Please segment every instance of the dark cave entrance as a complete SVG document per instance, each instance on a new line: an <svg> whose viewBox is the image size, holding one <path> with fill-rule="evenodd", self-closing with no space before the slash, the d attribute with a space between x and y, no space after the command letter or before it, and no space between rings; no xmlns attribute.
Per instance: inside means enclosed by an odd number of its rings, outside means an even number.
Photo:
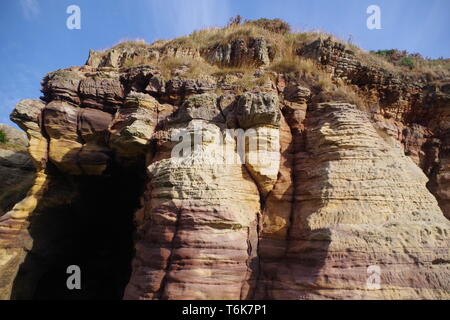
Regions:
<svg viewBox="0 0 450 320"><path fill-rule="evenodd" d="M77 189L77 196L65 205L52 206L39 212L31 220L30 234L33 239L33 247L26 257L15 280L12 292L12 299L121 299L131 274L131 262L134 254L133 235L134 231L133 216L139 205L139 199L142 193L145 180L145 167L141 165L126 169L119 167L111 168L108 173L100 177L64 177L56 185L49 188L48 194L58 194L61 188ZM68 277L67 268L72 265L79 266L81 271L81 289L68 290L66 283Z"/></svg>

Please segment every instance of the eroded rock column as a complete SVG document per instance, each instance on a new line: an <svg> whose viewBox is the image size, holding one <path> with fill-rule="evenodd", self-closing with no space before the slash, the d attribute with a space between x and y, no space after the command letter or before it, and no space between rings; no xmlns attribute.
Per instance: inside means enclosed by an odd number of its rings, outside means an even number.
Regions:
<svg viewBox="0 0 450 320"><path fill-rule="evenodd" d="M236 101L232 97L226 109L220 109L216 95L205 94L190 97L169 121L163 131L156 135L158 150L149 168L149 182L144 200L146 206L137 214L139 239L136 245L136 257L133 262L133 273L125 294L125 299L247 299L253 297L258 274L259 262L257 254L258 246L258 232L262 199L272 188L277 177L279 162L275 162L275 171L267 171L267 166L247 166L244 158L251 156L248 151L241 155L233 137L228 137L228 145L224 146L217 137L225 134L228 125L243 129L252 128L257 137L264 130L278 130L280 114L275 97L263 94L245 95ZM203 138L200 144L192 140L193 152L181 161L171 151L176 147L170 137L184 130L184 136L195 137L197 128L201 128ZM279 141L268 142L262 151L267 157L274 147L279 156ZM242 112L236 112L235 105L242 107Z"/></svg>

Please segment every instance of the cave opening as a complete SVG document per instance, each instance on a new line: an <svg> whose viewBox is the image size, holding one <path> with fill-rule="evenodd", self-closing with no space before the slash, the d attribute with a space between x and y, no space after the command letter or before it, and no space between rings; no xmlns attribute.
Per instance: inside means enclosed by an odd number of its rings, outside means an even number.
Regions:
<svg viewBox="0 0 450 320"><path fill-rule="evenodd" d="M141 164L126 167L114 165L102 176L65 176L58 172L53 172L52 176L60 175L49 188L42 209L36 211L31 218L29 232L33 241L32 246L20 268L13 286L12 299L26 299L47 300L51 299L66 300L114 300L121 299L131 274L131 263L134 253L133 235L134 231L133 216L139 205L139 200L143 190L145 181L145 167ZM80 267L81 288L69 290L67 280L73 274L68 272L67 268L73 265ZM64 197L68 194L74 194L70 201L62 204L55 198ZM59 204L53 206L52 201Z"/></svg>

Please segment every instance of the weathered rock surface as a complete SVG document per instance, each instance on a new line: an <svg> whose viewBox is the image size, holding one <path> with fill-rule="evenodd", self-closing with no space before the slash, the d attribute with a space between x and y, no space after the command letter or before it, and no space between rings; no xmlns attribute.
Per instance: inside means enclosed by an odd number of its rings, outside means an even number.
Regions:
<svg viewBox="0 0 450 320"><path fill-rule="evenodd" d="M133 261L133 272L125 293L125 299L236 299L245 298L250 294L251 288L247 283L252 277L252 267L256 254L257 232L257 217L259 210L259 196L258 191L250 176L241 165L218 165L211 156L220 146L213 143L201 146L199 151L181 163L174 158L165 159L152 163L149 167L149 183L145 198L149 199L141 210L142 220L138 225L139 239L136 244L136 256Z"/></svg>
<svg viewBox="0 0 450 320"><path fill-rule="evenodd" d="M33 182L35 169L29 155L25 151L28 145L28 140L24 132L7 125L0 124L0 130L5 133L7 141L5 144L0 143L0 176L2 180L0 187L0 216L11 209L13 205L23 198Z"/></svg>
<svg viewBox="0 0 450 320"><path fill-rule="evenodd" d="M256 38L245 41L241 39L233 40L225 44L221 44L209 49L205 55L206 55L207 60L214 64L217 64L234 67L248 64L257 66L264 65L268 65L274 57L274 50L267 42L265 38Z"/></svg>
<svg viewBox="0 0 450 320"><path fill-rule="evenodd" d="M449 206L450 200L448 194L448 173L449 117L450 95L448 89L448 77L430 83L426 74L399 74L381 67L370 66L367 62L361 61L353 51L346 49L345 45L329 39L320 39L298 50L299 55L315 60L319 63L335 77L357 86L368 98L368 106L380 116L383 122L382 126L389 126L398 140L402 141L406 154L410 155L428 176L430 180L428 187L438 200L441 208L446 216L450 217Z"/></svg>
<svg viewBox="0 0 450 320"><path fill-rule="evenodd" d="M207 49L137 45L119 46L104 52L91 52L87 65L49 73L43 81L43 100L22 100L10 116L28 135L28 150L37 172L34 184L25 197L0 218L0 298L33 297L43 293L38 289L61 256L68 261L82 259L83 253L69 256L77 233L64 223L71 233L50 232L55 238L42 236L52 229L50 216L59 221L78 221L75 225L98 233L92 244L81 247L92 255L86 266L96 266L89 280L90 287L101 287L100 279L111 261L126 266L114 269L120 279L116 293L126 299L450 299L450 223L448 219L450 210L449 96L448 83L427 84L426 80L397 77L382 69L367 66L351 51L330 40L317 40L297 50L297 54L316 61L337 80L357 86L359 94L366 96L370 112L345 102L316 103L317 87L309 85L299 76L270 72L265 69L275 59L272 44L264 38L246 38L222 42ZM168 57L187 57L222 67L244 66L258 68L252 77L258 85L250 87L237 75L210 75L193 79L184 77L186 66L173 70L171 78L161 71L161 62ZM139 209L134 213L135 247L132 260L119 262L113 259L113 243L127 260L132 258L117 239L126 239L120 228L130 213L118 201L131 196L141 199ZM131 173L139 178L133 188L126 184ZM147 65L127 66L132 59L142 59ZM83 214L89 206L95 208L94 217ZM113 190L114 196L105 195L105 190ZM104 204L95 199L97 190ZM128 198L131 211L136 203ZM20 163L19 155L14 155L14 163ZM71 190L63 195L62 185ZM106 185L113 180L118 186ZM122 273L131 266L130 274Z"/></svg>
<svg viewBox="0 0 450 320"><path fill-rule="evenodd" d="M13 145L24 147L28 147L28 140L25 133L11 126L3 124L0 124L0 131L4 132L7 138L7 142Z"/></svg>
<svg viewBox="0 0 450 320"><path fill-rule="evenodd" d="M436 200L426 188L427 177L403 152L400 145L394 139L381 137L367 115L350 104L319 104L312 109L306 120L306 150L296 153L294 175L295 198L293 214L284 257L275 259L262 257L262 282L258 298L283 299L397 299L448 298L449 274L450 270L448 265L450 225L439 208ZM371 265L381 269L381 290L367 290L368 269Z"/></svg>

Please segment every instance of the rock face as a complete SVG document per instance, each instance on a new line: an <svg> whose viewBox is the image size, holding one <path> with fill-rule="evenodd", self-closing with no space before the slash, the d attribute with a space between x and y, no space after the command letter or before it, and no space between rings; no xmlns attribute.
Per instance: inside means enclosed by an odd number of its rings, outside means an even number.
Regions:
<svg viewBox="0 0 450 320"><path fill-rule="evenodd" d="M441 208L446 216L450 218L449 206L450 200L448 193L448 159L449 113L450 97L448 87L448 76L431 82L426 75L418 74L399 74L383 68L371 66L359 59L353 51L346 49L344 45L328 39L315 41L299 50L299 54L317 61L336 78L338 78L356 86L369 97L369 106L380 114L385 125L391 127L391 132L403 143L406 153L412 157L416 164L420 166L430 179L428 187L438 200Z"/></svg>
<svg viewBox="0 0 450 320"><path fill-rule="evenodd" d="M5 133L7 141L10 144L21 147L27 147L28 145L28 141L25 133L15 128L8 125L2 124L0 124L0 131L2 131Z"/></svg>
<svg viewBox="0 0 450 320"><path fill-rule="evenodd" d="M449 266L442 262L448 256L449 240L449 225L438 206L436 200L426 188L427 179L423 172L404 154L398 142L391 138L384 138L370 121L368 115L347 104L325 103L313 107L306 120L306 150L295 154L294 184L295 188L294 213L286 247L286 254L280 259L262 259L262 279L269 279L261 289L259 298L282 299L391 299L444 298L448 296ZM373 266L382 270L380 290L367 290L368 267Z"/></svg>
<svg viewBox="0 0 450 320"><path fill-rule="evenodd" d="M86 298L106 297L100 288L112 280L114 296L126 299L450 299L450 220L449 96L448 84L431 85L389 76L385 70L367 67L350 51L330 40L311 43L296 51L301 57L315 60L334 79L356 86L360 95L367 97L368 111L344 101L317 102L317 87L308 84L298 75L275 73L267 70L274 58L273 44L266 39L257 37L222 42L202 50L168 47L161 49L140 45L126 49L119 47L101 53L91 52L87 65L51 72L43 81L43 100L22 100L10 116L28 135L28 151L36 169L36 178L26 197L0 218L0 295L1 299L49 297L64 293L66 263L82 265L88 274ZM223 67L250 66L258 69L251 77L252 88L237 75L214 75L197 78L184 77L186 65L169 77L162 71L161 60L181 56ZM147 65L127 66L127 60L145 57ZM87 237L80 246L74 245L76 238ZM134 238L134 251L125 246ZM134 219L134 234L128 221Z"/></svg>
<svg viewBox="0 0 450 320"><path fill-rule="evenodd" d="M257 66L270 64L269 63L273 60L274 50L267 42L265 38L257 38L247 41L240 39L233 40L225 44L214 46L216 47L210 49L206 54L207 60L212 63L228 66L239 66L243 64L252 64Z"/></svg>
<svg viewBox="0 0 450 320"><path fill-rule="evenodd" d="M13 205L21 200L25 195L27 191L32 185L34 177L34 167L30 157L25 151L28 145L28 141L26 136L22 131L7 125L2 124L0 127L0 131L4 132L6 136L7 142L3 144L0 142L0 175L2 178L2 182L0 186L0 216L7 212Z"/></svg>

